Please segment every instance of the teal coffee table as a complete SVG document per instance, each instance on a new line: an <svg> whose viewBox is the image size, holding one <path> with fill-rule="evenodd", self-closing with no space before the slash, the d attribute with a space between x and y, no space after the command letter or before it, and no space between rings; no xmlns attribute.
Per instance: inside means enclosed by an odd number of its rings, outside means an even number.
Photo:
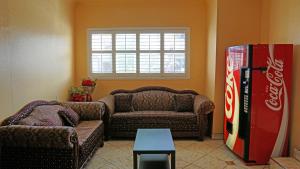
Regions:
<svg viewBox="0 0 300 169"><path fill-rule="evenodd" d="M135 140L133 151L133 163L134 169L137 169L137 159L138 155L145 154L166 154L171 155L171 169L175 169L175 148L170 130L171 129L138 129Z"/></svg>

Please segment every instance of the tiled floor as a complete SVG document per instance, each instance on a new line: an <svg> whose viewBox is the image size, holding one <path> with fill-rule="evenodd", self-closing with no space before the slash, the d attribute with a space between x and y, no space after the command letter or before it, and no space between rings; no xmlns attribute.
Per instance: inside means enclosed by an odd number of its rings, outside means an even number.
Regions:
<svg viewBox="0 0 300 169"><path fill-rule="evenodd" d="M247 166L239 159L227 149L222 140L206 140L202 142L195 140L175 140L176 152L176 169L224 169L222 168L231 169L242 169L246 168L261 169L267 169L270 167L268 165L264 166ZM114 140L106 142L103 148L99 148L95 154L86 167L88 169L132 169L132 150L134 141L130 140Z"/></svg>

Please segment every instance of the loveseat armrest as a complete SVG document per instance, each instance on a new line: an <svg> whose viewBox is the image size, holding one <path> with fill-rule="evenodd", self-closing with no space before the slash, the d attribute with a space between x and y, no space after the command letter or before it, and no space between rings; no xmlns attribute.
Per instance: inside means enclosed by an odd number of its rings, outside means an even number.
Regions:
<svg viewBox="0 0 300 169"><path fill-rule="evenodd" d="M212 112L213 112L213 111L215 107L214 103L207 97L202 95L196 95L194 101L194 113L203 115L208 114Z"/></svg>
<svg viewBox="0 0 300 169"><path fill-rule="evenodd" d="M113 95L109 95L99 100L99 102L104 103L105 105L105 113L107 113L111 115L114 114L115 110L114 97Z"/></svg>
<svg viewBox="0 0 300 169"><path fill-rule="evenodd" d="M109 95L99 100L98 101L105 104L105 113L103 117L104 125L105 126L104 131L105 138L107 141L110 137L110 132L109 134L110 128L110 124L112 115L116 112L115 111L114 96L113 95Z"/></svg>
<svg viewBox="0 0 300 169"><path fill-rule="evenodd" d="M98 102L65 102L61 104L63 105L63 106L72 108L75 112L79 114L80 118L80 120L102 120L102 116L104 115L105 111L105 107L104 103Z"/></svg>
<svg viewBox="0 0 300 169"><path fill-rule="evenodd" d="M0 127L0 147L12 147L35 148L43 148L66 149L74 149L74 147L78 145L78 139L77 134L74 128L70 127L60 126L37 126L15 125L11 125L5 126Z"/></svg>

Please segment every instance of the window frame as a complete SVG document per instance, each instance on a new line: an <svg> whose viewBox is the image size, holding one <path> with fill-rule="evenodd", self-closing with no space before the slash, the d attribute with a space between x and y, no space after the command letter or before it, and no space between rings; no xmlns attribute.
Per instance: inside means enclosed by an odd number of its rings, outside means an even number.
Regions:
<svg viewBox="0 0 300 169"><path fill-rule="evenodd" d="M114 80L123 79L164 79L190 79L190 28L186 27L139 27L137 28L91 28L87 29L87 55L88 75L93 78L102 79ZM185 53L185 73L164 73L164 53ZM91 61L92 53L112 53L112 73L92 73L92 65ZM160 73L140 73L140 53L160 53ZM136 73L116 73L116 53L136 53ZM112 34L112 51L99 51L93 52L91 46L91 38L93 33L97 33L106 34L104 33ZM172 50L164 50L164 33L185 33L185 50L176 51ZM116 49L116 33L136 33L136 51L122 51L118 52ZM160 50L140 50L140 33L160 33Z"/></svg>

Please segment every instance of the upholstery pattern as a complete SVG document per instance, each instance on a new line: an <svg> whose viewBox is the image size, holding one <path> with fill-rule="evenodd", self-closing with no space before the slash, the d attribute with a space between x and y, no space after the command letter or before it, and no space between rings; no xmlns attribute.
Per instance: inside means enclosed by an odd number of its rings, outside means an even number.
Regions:
<svg viewBox="0 0 300 169"><path fill-rule="evenodd" d="M103 133L104 127L101 116L104 114L105 108L104 103L96 102L82 103L72 102L64 103L40 101L36 101L27 105L16 114L6 119L0 128L0 149L1 153L0 158L0 168L11 169L21 168L40 169L40 168L47 169L76 169L83 168L98 147L104 144L103 139ZM79 119L82 123L78 125L79 129L74 127L62 126L33 126L30 124L38 125L40 119L47 118L47 116L51 116L53 115L45 112L49 111L53 113L53 108L55 111L66 110L66 108L74 108L76 113L80 116ZM33 118L31 114L35 114L34 112L37 107L43 107L42 112L38 112L37 118ZM28 125L13 125L17 122L27 119ZM58 121L61 119L57 118L55 119ZM50 108L46 106L51 105Z"/></svg>
<svg viewBox="0 0 300 169"><path fill-rule="evenodd" d="M79 121L79 116L74 110L69 107L67 108L63 109L65 110L60 110L58 113L60 116L65 122L66 124L67 122L67 125L74 127L78 125Z"/></svg>
<svg viewBox="0 0 300 169"><path fill-rule="evenodd" d="M38 101L33 101L29 103L22 108L16 113L13 115L5 119L1 124L2 126L7 125L12 125L16 124L22 119L26 118L32 112L35 107L45 105L56 105L60 104L56 101L51 101L37 100Z"/></svg>
<svg viewBox="0 0 300 169"><path fill-rule="evenodd" d="M101 118L104 113L105 106L100 102L66 102L61 104L63 105L63 106L72 108L75 112L79 114L80 118L80 120L101 120Z"/></svg>
<svg viewBox="0 0 300 169"><path fill-rule="evenodd" d="M1 158L0 168L3 169L42 169L78 169L77 163L73 149L44 148L12 147L4 147L1 149L1 153L4 154Z"/></svg>
<svg viewBox="0 0 300 169"><path fill-rule="evenodd" d="M170 111L174 111L175 107L175 102L173 96L174 94L169 92L159 91L153 90L149 90L151 91L145 91L133 94L132 104L134 111L146 111L153 110Z"/></svg>
<svg viewBox="0 0 300 169"><path fill-rule="evenodd" d="M194 100L194 96L189 94L183 94L181 95L177 94L179 95L174 95L175 105L175 111L180 112L193 112Z"/></svg>
<svg viewBox="0 0 300 169"><path fill-rule="evenodd" d="M115 95L115 108L116 110L114 111L121 112L127 112L132 111L132 94L117 94L119 95Z"/></svg>
<svg viewBox="0 0 300 169"><path fill-rule="evenodd" d="M0 127L0 138L1 146L20 147L31 147L40 148L38 147L45 148L57 148L72 149L74 145L77 141L77 135L74 129L70 127L54 126L44 127L46 126L31 126L15 125L10 126L4 126Z"/></svg>
<svg viewBox="0 0 300 169"><path fill-rule="evenodd" d="M100 100L99 101L105 104L105 113L104 117L105 131L105 135L107 138L114 137L134 137L138 128L171 128L173 138L174 137L196 137L202 140L208 124L207 119L208 114L213 112L214 108L214 104L206 97L198 94L197 92L190 90L176 90L164 87L154 86L149 86L131 90L124 90L122 89L113 91L110 95ZM129 112L115 112L114 96L119 94L133 94L132 104L135 111ZM194 101L191 105L193 106L190 112L175 112L175 102L174 95L187 95L193 95Z"/></svg>
<svg viewBox="0 0 300 169"><path fill-rule="evenodd" d="M109 95L105 97L100 99L99 102L101 102L104 106L104 112L105 112L103 116L104 126L107 126L104 129L104 135L108 137L109 135L109 127L111 119L112 116L115 111L114 95L113 97L113 95Z"/></svg>
<svg viewBox="0 0 300 169"><path fill-rule="evenodd" d="M208 126L208 122L207 115L213 111L215 107L214 103L208 99L208 97L201 95L196 95L194 101L194 112L197 116L197 120L199 125L200 131L200 137L203 137L205 134L206 129L207 131Z"/></svg>
<svg viewBox="0 0 300 169"><path fill-rule="evenodd" d="M112 116L111 127L111 132L119 132L124 131L122 132L131 131L135 131L139 128L169 128L173 131L198 131L199 129L197 125L197 121L196 114L195 114L191 112L183 112L163 111L134 111L136 112L119 113L115 113L113 117Z"/></svg>
<svg viewBox="0 0 300 169"><path fill-rule="evenodd" d="M17 124L29 125L33 123L29 120L33 120L33 122L37 121L39 122L34 125L51 126L63 126L63 122L61 118L58 113L60 111L65 109L65 108L59 105L42 105L34 108L32 112L29 115L29 116L19 121ZM26 124L27 121L30 124Z"/></svg>
<svg viewBox="0 0 300 169"><path fill-rule="evenodd" d="M78 126L75 127L75 129L78 135L79 148L79 152L80 156L79 165L83 165L83 164L88 157L89 157L90 153L94 151L98 146L102 146L103 144L103 140L104 126L102 121L97 120L93 120L91 121L81 121Z"/></svg>

